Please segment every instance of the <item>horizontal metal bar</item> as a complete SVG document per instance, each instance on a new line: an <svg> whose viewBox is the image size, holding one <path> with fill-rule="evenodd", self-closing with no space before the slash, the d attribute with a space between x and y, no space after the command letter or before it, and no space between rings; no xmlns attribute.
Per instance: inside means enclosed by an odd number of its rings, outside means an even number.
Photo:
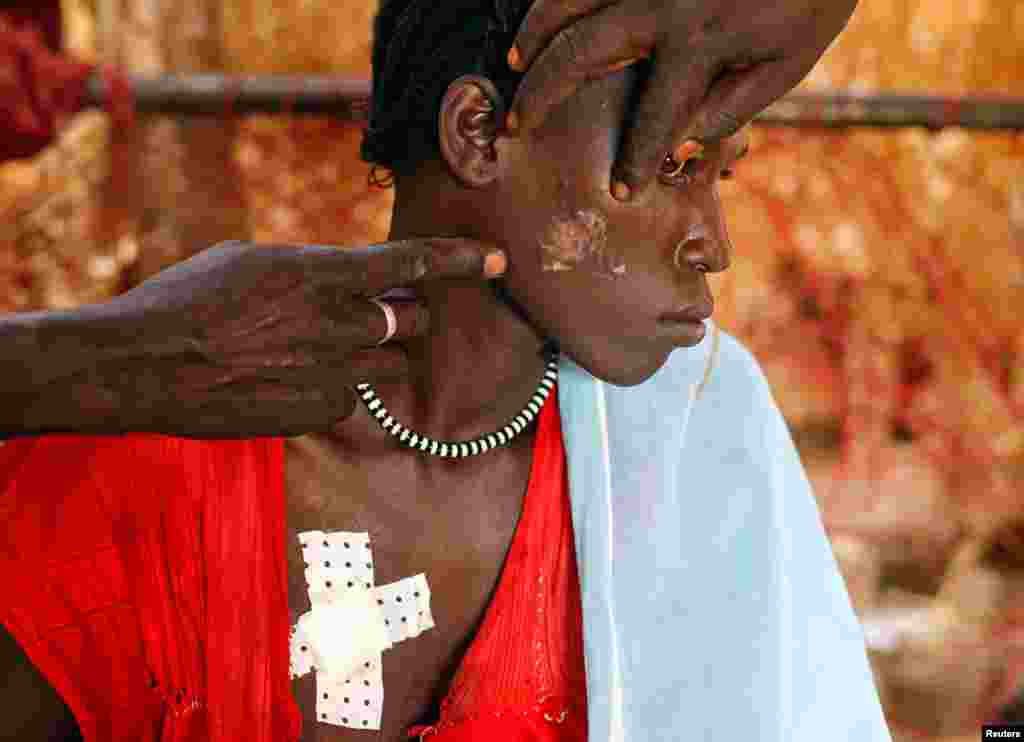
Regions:
<svg viewBox="0 0 1024 742"><path fill-rule="evenodd" d="M756 120L767 125L830 128L868 127L875 128L908 127L922 127L935 130L952 127L987 130L1024 130L1024 98L992 97L949 97L886 93L870 94L832 93L823 94L795 93L784 97L766 109Z"/></svg>
<svg viewBox="0 0 1024 742"><path fill-rule="evenodd" d="M367 122L371 97L371 84L369 80L334 77L267 76L249 77L234 77L206 74L147 77L129 76L137 112L149 114L215 115L237 114L281 114L326 115L353 122ZM105 78L94 74L87 82L86 105L105 107L110 95Z"/></svg>
<svg viewBox="0 0 1024 742"><path fill-rule="evenodd" d="M367 123L371 99L370 80L337 77L267 76L239 77L205 74L129 78L139 113L192 115L269 114L322 115L356 123ZM865 127L869 128L918 127L937 129L952 127L991 130L1024 130L1024 98L976 97L948 97L887 93L869 94L800 92L785 96L756 117L758 123L775 126L830 128ZM109 94L105 80L97 74L88 80L87 105L105 107Z"/></svg>

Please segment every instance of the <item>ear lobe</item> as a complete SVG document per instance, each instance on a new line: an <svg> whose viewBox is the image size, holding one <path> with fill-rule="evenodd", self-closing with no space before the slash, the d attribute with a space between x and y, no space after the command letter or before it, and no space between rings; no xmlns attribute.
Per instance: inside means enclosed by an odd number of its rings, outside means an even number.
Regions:
<svg viewBox="0 0 1024 742"><path fill-rule="evenodd" d="M464 75L453 81L445 92L438 115L438 131L441 154L454 176L471 187L479 187L489 185L498 174L498 154L494 144L505 119L505 105L498 90L490 80L479 75Z"/></svg>

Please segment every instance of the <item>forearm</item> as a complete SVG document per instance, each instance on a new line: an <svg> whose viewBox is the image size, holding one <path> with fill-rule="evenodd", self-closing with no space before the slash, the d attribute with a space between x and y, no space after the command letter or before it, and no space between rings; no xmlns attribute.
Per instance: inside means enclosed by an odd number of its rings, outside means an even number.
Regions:
<svg viewBox="0 0 1024 742"><path fill-rule="evenodd" d="M101 434L125 432L127 417L121 407L128 394L111 381L124 380L124 374L97 373L97 369L108 368L138 353L131 318L119 316L115 304L89 304L73 310L59 310L0 315L0 439L57 432Z"/></svg>

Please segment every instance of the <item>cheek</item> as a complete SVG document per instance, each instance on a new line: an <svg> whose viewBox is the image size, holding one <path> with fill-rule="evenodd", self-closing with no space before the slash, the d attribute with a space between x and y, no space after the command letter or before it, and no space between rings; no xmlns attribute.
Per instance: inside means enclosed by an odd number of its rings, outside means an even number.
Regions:
<svg viewBox="0 0 1024 742"><path fill-rule="evenodd" d="M598 210L588 208L565 214L558 214L550 219L539 241L542 271L549 272L584 270L602 276L613 277L626 274L626 267L623 256L609 244L607 218Z"/></svg>

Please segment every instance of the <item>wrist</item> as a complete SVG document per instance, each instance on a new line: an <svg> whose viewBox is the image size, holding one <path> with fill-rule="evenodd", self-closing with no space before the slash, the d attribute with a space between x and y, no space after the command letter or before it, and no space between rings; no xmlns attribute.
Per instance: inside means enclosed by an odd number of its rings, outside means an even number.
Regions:
<svg viewBox="0 0 1024 742"><path fill-rule="evenodd" d="M131 323L119 317L111 305L95 304L68 310L38 311L0 317L0 367L5 384L0 393L3 415L0 421L0 434L38 435L53 432L117 432L124 412L120 404L124 395L110 384L111 375L97 372L133 355L133 332L128 329Z"/></svg>

